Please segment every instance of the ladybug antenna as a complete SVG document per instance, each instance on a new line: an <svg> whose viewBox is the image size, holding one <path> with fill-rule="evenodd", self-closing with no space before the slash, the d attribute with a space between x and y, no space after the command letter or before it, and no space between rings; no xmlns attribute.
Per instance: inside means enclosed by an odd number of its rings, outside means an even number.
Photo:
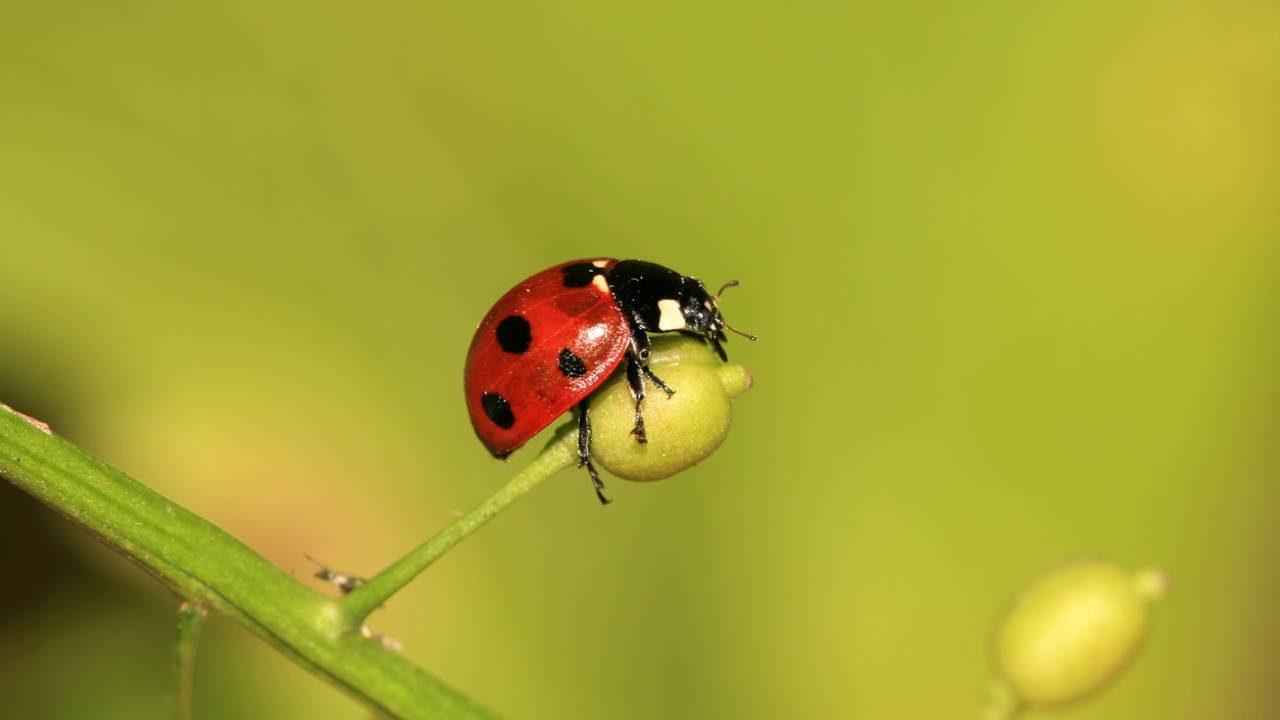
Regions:
<svg viewBox="0 0 1280 720"><path fill-rule="evenodd" d="M721 326L751 341L757 341L758 337L736 329L729 325L724 320L722 315L719 322Z"/></svg>
<svg viewBox="0 0 1280 720"><path fill-rule="evenodd" d="M712 298L713 303L717 304L718 323L723 327L749 340L754 341L758 340L757 336L738 330L728 324L718 310L718 301L720 297L726 289L740 285L739 279L732 279L723 285Z"/></svg>
<svg viewBox="0 0 1280 720"><path fill-rule="evenodd" d="M717 292L713 297L713 301L718 301L719 298L727 288L734 287L740 285L739 280L733 279L723 285Z"/></svg>

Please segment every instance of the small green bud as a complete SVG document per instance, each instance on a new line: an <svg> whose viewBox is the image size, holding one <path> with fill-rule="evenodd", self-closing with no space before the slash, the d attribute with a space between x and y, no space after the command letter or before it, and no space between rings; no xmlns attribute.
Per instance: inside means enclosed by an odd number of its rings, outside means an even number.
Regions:
<svg viewBox="0 0 1280 720"><path fill-rule="evenodd" d="M593 461L617 477L638 481L660 480L694 465L711 454L725 440L731 421L731 399L751 388L752 378L745 366L724 363L704 341L684 335L664 335L653 338L648 367L676 392L671 397L646 379L646 397L642 406L648 443L641 445L631 433L635 419L635 404L624 373L617 373L590 398Z"/></svg>
<svg viewBox="0 0 1280 720"><path fill-rule="evenodd" d="M995 629L994 656L998 672L1013 694L1027 707L1045 707L1063 705L1089 697L1120 675L1138 652L1147 632L1150 603L1162 595L1167 584L1162 572L1149 570L1134 574L1116 564L1098 560L1078 560L1049 571L1020 590Z"/></svg>

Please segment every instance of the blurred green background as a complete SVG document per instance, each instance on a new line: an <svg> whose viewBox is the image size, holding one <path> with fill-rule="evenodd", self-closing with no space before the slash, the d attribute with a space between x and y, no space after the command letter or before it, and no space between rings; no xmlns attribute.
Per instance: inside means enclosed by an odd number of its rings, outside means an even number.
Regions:
<svg viewBox="0 0 1280 720"><path fill-rule="evenodd" d="M461 395L462 363L472 330L494 299L525 275L589 254L647 258L707 280L743 279L722 304L729 319L762 340L728 346L756 374L725 447L698 468L656 485L608 482L614 505L600 508L583 473L563 473L451 553L373 618L417 662L509 718L972 717L987 676L987 633L1011 591L1044 568L1083 553L1166 567L1174 583L1141 659L1108 693L1057 718L1259 718L1280 712L1276 476L1280 149L1280 10L1274 2L889 3L340 3L7 2L0 30L0 400L52 423L56 430L221 526L300 578L315 571L304 552L346 571L369 575L499 487L533 452L494 463L471 433ZM163 718L174 599L148 577L6 483L0 493L0 706L17 718ZM368 712L226 620L212 621L199 657L196 708L201 718L365 718Z"/></svg>

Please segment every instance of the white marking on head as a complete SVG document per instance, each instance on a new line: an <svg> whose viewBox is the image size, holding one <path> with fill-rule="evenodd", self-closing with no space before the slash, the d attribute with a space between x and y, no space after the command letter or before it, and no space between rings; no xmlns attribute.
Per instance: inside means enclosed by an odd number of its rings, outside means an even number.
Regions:
<svg viewBox="0 0 1280 720"><path fill-rule="evenodd" d="M714 311L714 309L711 302L708 300L709 301L704 301L704 307L709 311Z"/></svg>
<svg viewBox="0 0 1280 720"><path fill-rule="evenodd" d="M604 268L608 263L608 259L600 259L592 261L592 265L598 268Z"/></svg>
<svg viewBox="0 0 1280 720"><path fill-rule="evenodd" d="M660 314L658 324L658 331L669 331L682 329L687 326L685 319L681 310L680 303L674 299L662 299L657 302L657 306Z"/></svg>
<svg viewBox="0 0 1280 720"><path fill-rule="evenodd" d="M609 293L609 288L606 280L603 275L595 275L592 279L591 283L602 293L607 294Z"/></svg>

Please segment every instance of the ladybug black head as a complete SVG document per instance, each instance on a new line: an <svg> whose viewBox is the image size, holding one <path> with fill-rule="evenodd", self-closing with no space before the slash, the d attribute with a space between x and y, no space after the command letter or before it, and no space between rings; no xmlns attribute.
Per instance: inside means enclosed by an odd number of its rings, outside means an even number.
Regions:
<svg viewBox="0 0 1280 720"><path fill-rule="evenodd" d="M720 315L716 302L716 298L710 295L701 281L692 277L683 277L678 300L681 313L687 330L699 332L714 332Z"/></svg>
<svg viewBox="0 0 1280 720"><path fill-rule="evenodd" d="M738 280L733 280L723 285L715 295L710 295L700 281L690 277L684 279L697 285L697 291L689 290L688 295L689 301L687 305L683 298L681 304L689 330L704 332L722 359L727 361L727 356L721 344L727 340L724 330L727 329L752 341L757 340L755 336L739 331L728 325L718 307L718 299L725 289L738 285Z"/></svg>

